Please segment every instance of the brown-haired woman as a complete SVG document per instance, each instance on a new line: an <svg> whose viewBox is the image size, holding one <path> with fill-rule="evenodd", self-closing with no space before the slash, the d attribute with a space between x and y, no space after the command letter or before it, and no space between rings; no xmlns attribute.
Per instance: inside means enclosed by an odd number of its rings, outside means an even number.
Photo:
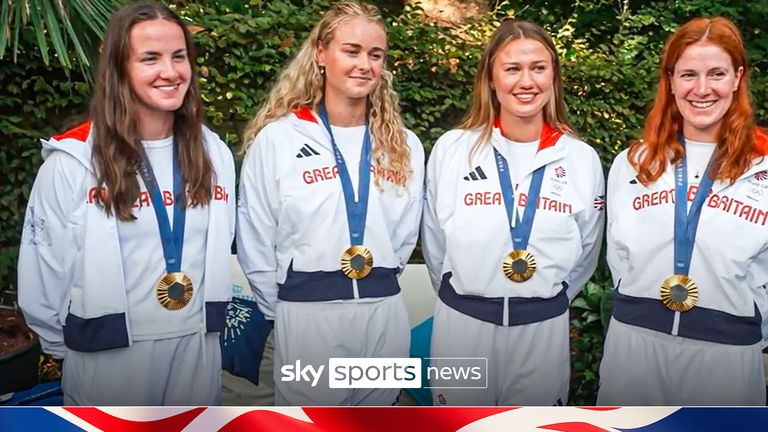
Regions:
<svg viewBox="0 0 768 432"><path fill-rule="evenodd" d="M33 186L25 218L19 262L19 301L30 326L39 334L45 351L63 360L63 388L66 404L107 405L213 405L219 403L221 360L218 335L224 324L224 311L231 294L230 247L234 231L234 166L231 152L218 136L203 126L192 38L179 17L163 5L142 2L125 6L113 15L106 31L88 123L43 142L44 162Z"/></svg>
<svg viewBox="0 0 768 432"><path fill-rule="evenodd" d="M483 54L474 85L472 106L464 123L440 137L430 156L427 171L427 195L422 236L424 254L433 284L440 298L436 308L431 347L432 367L479 366L479 373L459 381L449 381L433 374L430 378L435 405L555 405L567 403L570 371L568 304L587 282L597 263L602 236L604 176L596 150L574 137L565 112L559 62L554 45L542 27L526 21L505 20L493 34ZM483 377L484 360L458 362L449 358L487 358L487 372Z"/></svg>
<svg viewBox="0 0 768 432"><path fill-rule="evenodd" d="M768 140L755 125L748 93L748 67L743 43L735 24L722 17L694 19L679 28L667 41L662 56L658 91L641 140L635 142L615 159L609 176L607 254L616 289L613 313L601 366L601 384L597 403L615 405L765 405L761 322L767 311L766 290L768 275Z"/></svg>

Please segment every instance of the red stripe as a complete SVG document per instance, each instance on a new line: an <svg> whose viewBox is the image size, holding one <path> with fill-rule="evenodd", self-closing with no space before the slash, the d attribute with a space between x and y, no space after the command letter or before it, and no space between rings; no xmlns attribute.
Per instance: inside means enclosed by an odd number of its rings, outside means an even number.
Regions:
<svg viewBox="0 0 768 432"><path fill-rule="evenodd" d="M87 121L61 134L51 137L59 141L65 139L74 139L85 142L87 138L91 128L91 122Z"/></svg>
<svg viewBox="0 0 768 432"><path fill-rule="evenodd" d="M511 410L516 408L466 408L444 407L302 407L304 412L311 420L311 424L278 412L263 410L256 410L240 415L221 428L218 432L248 432L252 431L279 432L378 432L424 430L432 432L453 432L469 424L490 416Z"/></svg>
<svg viewBox="0 0 768 432"><path fill-rule="evenodd" d="M255 410L240 415L230 421L221 428L218 432L249 432L253 431L266 432L330 432L332 429L325 429L321 426L306 422L275 411L263 410Z"/></svg>
<svg viewBox="0 0 768 432"><path fill-rule="evenodd" d="M544 429L562 432L608 432L607 430L596 426L589 423L581 422L566 422L554 424L538 426L537 429Z"/></svg>
<svg viewBox="0 0 768 432"><path fill-rule="evenodd" d="M296 116L298 118L302 120L309 121L317 124L317 120L313 114L309 107L302 107L297 109L293 110L293 112Z"/></svg>
<svg viewBox="0 0 768 432"><path fill-rule="evenodd" d="M577 408L587 410L594 411L610 411L620 409L620 407L579 407Z"/></svg>
<svg viewBox="0 0 768 432"><path fill-rule="evenodd" d="M190 424L206 408L195 408L170 417L152 421L136 421L119 418L93 407L65 407L64 409L95 427L103 431L108 432L118 431L123 432L152 432L156 431L171 432L180 432Z"/></svg>
<svg viewBox="0 0 768 432"><path fill-rule="evenodd" d="M355 431L378 432L423 430L433 432L453 432L469 424L490 416L517 408L501 407L497 408L419 407L413 407L343 408L314 408L304 407L304 411L321 430L339 432Z"/></svg>

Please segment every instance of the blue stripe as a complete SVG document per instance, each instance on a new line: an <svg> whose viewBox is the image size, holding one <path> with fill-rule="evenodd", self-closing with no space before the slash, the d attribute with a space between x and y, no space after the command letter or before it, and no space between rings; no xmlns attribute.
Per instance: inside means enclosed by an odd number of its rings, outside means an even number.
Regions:
<svg viewBox="0 0 768 432"><path fill-rule="evenodd" d="M762 319L758 309L755 304L755 313L752 317L732 315L721 311L698 306L686 312L681 312L678 327L678 336L692 339L731 345L752 345L762 340L761 323ZM614 295L613 317L623 323L665 333L671 335L675 312L665 307L660 300L623 295L616 288Z"/></svg>
<svg viewBox="0 0 768 432"><path fill-rule="evenodd" d="M332 147L335 157L338 170L338 175L342 188L344 198L351 245L363 245L368 207L370 183L371 151L371 138L368 125L366 121L358 170L359 170L357 194L357 200L355 200L355 192L345 160L335 141L324 100L319 105L319 116L330 137Z"/></svg>
<svg viewBox="0 0 768 432"><path fill-rule="evenodd" d="M523 216L521 221L518 212L516 220L514 217L515 197L514 189L512 185L507 161L494 147L494 151L502 195L508 219L513 246L514 250L527 250L528 244L538 204L544 173L546 166L541 166L535 170L530 184Z"/></svg>
<svg viewBox="0 0 768 432"><path fill-rule="evenodd" d="M81 318L69 313L66 318L65 325L63 329L65 346L73 350L85 352L94 352L125 347L129 346L129 339L126 324L125 313L119 313L106 315L99 317L88 319Z"/></svg>
<svg viewBox="0 0 768 432"><path fill-rule="evenodd" d="M472 295L462 295L457 293L450 282L452 272L447 272L443 276L441 285L437 295L448 306L464 314L474 318L501 326L506 325L503 321L504 297L487 297ZM523 325L547 320L561 315L568 310L569 302L566 294L567 284L563 283L563 288L558 294L551 298L507 297L508 304L509 326Z"/></svg>
<svg viewBox="0 0 768 432"><path fill-rule="evenodd" d="M226 312L229 302L225 301L221 301L217 302L205 302L206 326L206 332L223 332L226 325Z"/></svg>
<svg viewBox="0 0 768 432"><path fill-rule="evenodd" d="M129 342L124 313L112 314L90 319L84 319L69 313L66 319L66 324L63 329L64 335L64 341L67 347L76 351L89 352L101 351L129 346ZM205 302L206 332L221 332L225 328L226 320L226 309L229 302Z"/></svg>
<svg viewBox="0 0 768 432"><path fill-rule="evenodd" d="M53 431L60 432L80 432L84 430L80 428L61 417L43 408L35 407L0 408L0 431L5 432Z"/></svg>
<svg viewBox="0 0 768 432"><path fill-rule="evenodd" d="M708 163L694 199L689 210L687 196L688 191L687 170L687 160L685 152L675 168L676 179L675 192L674 238L674 275L688 275L699 221L703 205L713 184L713 179L708 175L716 155L712 156ZM687 150L683 135L681 132L678 136L679 143Z"/></svg>
<svg viewBox="0 0 768 432"><path fill-rule="evenodd" d="M354 299L353 283L341 270L330 272L321 271L307 272L294 271L291 263L284 283L279 284L278 298L285 301L306 302ZM357 280L359 298L373 298L393 296L401 291L397 279L397 268L374 267L366 278Z"/></svg>
<svg viewBox="0 0 768 432"><path fill-rule="evenodd" d="M736 431L743 432L764 432L768 423L768 410L764 407L752 407L748 408L736 407L725 408L721 407L695 408L683 407L666 417L654 423L636 428L617 429L624 432L659 432L678 431L683 432L687 431L706 432Z"/></svg>

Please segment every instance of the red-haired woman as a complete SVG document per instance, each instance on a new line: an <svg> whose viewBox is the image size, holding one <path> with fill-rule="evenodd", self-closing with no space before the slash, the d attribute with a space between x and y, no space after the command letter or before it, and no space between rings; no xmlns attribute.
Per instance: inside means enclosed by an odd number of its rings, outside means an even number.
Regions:
<svg viewBox="0 0 768 432"><path fill-rule="evenodd" d="M768 281L768 139L755 125L748 93L748 69L744 46L737 28L727 18L697 18L680 27L667 41L662 57L658 93L645 125L644 136L616 158L609 175L607 254L616 289L613 315L608 332L601 369L599 404L625 405L765 405L765 392L761 348L764 340L761 325L766 312L766 285Z"/></svg>

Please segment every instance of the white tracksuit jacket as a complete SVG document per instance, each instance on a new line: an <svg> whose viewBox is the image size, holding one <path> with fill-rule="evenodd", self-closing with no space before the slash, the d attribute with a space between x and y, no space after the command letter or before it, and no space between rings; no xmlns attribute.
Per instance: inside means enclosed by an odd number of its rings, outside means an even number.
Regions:
<svg viewBox="0 0 768 432"><path fill-rule="evenodd" d="M46 169L46 164L61 164L65 177L52 189L33 187L26 212L18 265L19 301L29 326L40 335L44 351L63 359L66 347L78 351L102 351L131 345L130 314L127 310L125 285L116 218L108 216L88 195L97 184L91 160L92 137L89 122L64 134L42 141L45 163L37 177L53 175L54 168ZM200 287L205 295L201 327L210 332L218 332L224 328L226 307L231 298L232 284L230 249L235 227L235 205L234 198L235 170L231 152L218 136L204 127L203 138L215 172L214 195L209 205L204 276ZM69 216L64 218L59 214L62 210ZM147 302L157 302L156 298L148 298ZM170 329L158 329L164 333Z"/></svg>
<svg viewBox="0 0 768 432"><path fill-rule="evenodd" d="M325 301L389 296L398 293L397 275L405 266L416 243L423 199L424 152L421 143L413 133L407 131L407 141L410 148L412 175L405 189L394 184L391 180L401 174L373 166L366 224L364 245L371 250L374 262L372 273L354 283L340 271L340 256L350 245L344 198L328 133L316 114L304 107L267 125L255 138L243 163L239 192L237 245L239 262L253 289L260 307L268 319L273 319L277 298L288 301ZM347 161L348 171L357 173L358 165ZM379 179L381 190L374 185L374 176Z"/></svg>
<svg viewBox="0 0 768 432"><path fill-rule="evenodd" d="M768 281L768 161L768 148L764 141L757 149L764 155L732 185L716 181L702 209L688 273L698 286L699 295L696 307L686 312L673 312L660 302L660 287L665 279L673 274L674 262L675 169L671 164L659 179L646 187L638 181L625 151L617 156L609 174L608 199L607 257L616 289L613 304L613 314L606 338L600 370L600 389L597 403L603 405L765 405L765 387L761 348L765 343L765 318L768 313L766 286ZM686 200L692 201L699 187L690 174Z"/></svg>
<svg viewBox="0 0 768 432"><path fill-rule="evenodd" d="M768 158L763 156L732 185L719 181L715 182L702 210L688 275L697 283L699 290L698 303L692 311L680 313L679 322L673 331L674 313L662 307L655 319L648 318L648 328L689 338L736 345L748 345L757 341L733 339L737 336L750 338L744 334L712 333L714 329L702 327L699 314L702 309L718 311L739 317L759 319L768 315L766 288L768 281ZM646 187L640 184L624 150L616 159L609 174L608 193L607 256L614 282L620 294L642 299L659 300L661 283L673 273L674 241L674 206L675 168L670 165L660 179ZM692 201L697 189L695 185L689 185L688 200ZM752 331L752 340L761 336ZM761 148L762 152L768 154L768 148ZM756 308L762 312L756 316Z"/></svg>
<svg viewBox="0 0 768 432"><path fill-rule="evenodd" d="M502 272L503 257L513 248L492 146L486 146L476 154L470 166L469 153L480 131L450 130L437 141L429 158L427 173L427 202L424 213L422 240L424 255L435 290L440 287L441 279L450 272L450 283L458 294L491 297L552 298L562 291L564 282L568 285L567 294L571 301L589 280L597 264L603 229L604 179L602 168L596 152L586 144L570 136L563 135L556 144L537 152L535 162L520 185L514 185L516 207L523 212L533 171L546 164L538 208L533 225L528 248L536 257L537 269L531 280L518 284L507 279ZM510 145L495 127L490 143L507 159L505 146Z"/></svg>

